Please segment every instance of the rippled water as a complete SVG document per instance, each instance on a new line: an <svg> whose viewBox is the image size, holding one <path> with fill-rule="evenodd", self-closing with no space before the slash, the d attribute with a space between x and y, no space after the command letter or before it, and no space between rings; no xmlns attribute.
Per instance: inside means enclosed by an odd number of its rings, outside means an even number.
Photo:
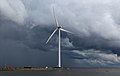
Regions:
<svg viewBox="0 0 120 76"><path fill-rule="evenodd" d="M49 71L21 71L7 72L0 72L0 76L120 76L120 69L75 69L73 70L63 70Z"/></svg>

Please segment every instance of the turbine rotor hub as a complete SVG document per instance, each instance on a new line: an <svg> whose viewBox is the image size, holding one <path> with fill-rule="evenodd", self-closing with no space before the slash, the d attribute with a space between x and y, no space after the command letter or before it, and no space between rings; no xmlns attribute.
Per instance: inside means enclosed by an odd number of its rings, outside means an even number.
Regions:
<svg viewBox="0 0 120 76"><path fill-rule="evenodd" d="M59 26L58 29L62 28L63 27Z"/></svg>

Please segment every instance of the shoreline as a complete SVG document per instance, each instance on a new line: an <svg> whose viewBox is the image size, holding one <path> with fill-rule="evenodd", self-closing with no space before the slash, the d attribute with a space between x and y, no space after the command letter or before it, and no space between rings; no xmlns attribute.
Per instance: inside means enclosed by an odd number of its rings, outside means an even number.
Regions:
<svg viewBox="0 0 120 76"><path fill-rule="evenodd" d="M38 67L14 67L16 68L8 67L3 67L5 68L0 68L0 72L7 71L71 71L75 70L86 71L107 71L120 70L120 67L106 67L108 68L104 67L100 67L102 68L98 67L95 67L91 68L93 67L89 67L75 68L65 68L51 67L44 68Z"/></svg>

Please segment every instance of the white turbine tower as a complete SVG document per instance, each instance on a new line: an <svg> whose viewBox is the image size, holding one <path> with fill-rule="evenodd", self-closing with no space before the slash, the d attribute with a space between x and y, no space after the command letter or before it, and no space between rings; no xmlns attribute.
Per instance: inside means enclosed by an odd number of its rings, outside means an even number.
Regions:
<svg viewBox="0 0 120 76"><path fill-rule="evenodd" d="M71 32L64 29L62 27L59 23L57 19L55 14L55 10L53 6L53 13L55 22L56 28L50 36L46 42L46 45L48 43L54 34L58 31L59 32L59 36L58 39L59 37L58 41L59 39L58 43L59 41L58 46L59 44L58 49L58 66L60 69L61 65L61 31L68 32L66 33L71 33Z"/></svg>

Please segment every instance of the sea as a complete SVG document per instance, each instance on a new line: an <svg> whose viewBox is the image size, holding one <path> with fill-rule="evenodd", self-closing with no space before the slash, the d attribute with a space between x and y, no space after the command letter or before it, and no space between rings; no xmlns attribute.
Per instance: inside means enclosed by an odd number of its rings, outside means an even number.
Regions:
<svg viewBox="0 0 120 76"><path fill-rule="evenodd" d="M116 68L118 69L112 68L114 69L111 68L109 69L77 69L63 70L53 70L39 71L11 71L7 72L9 71L0 72L0 76L120 76L120 69Z"/></svg>

